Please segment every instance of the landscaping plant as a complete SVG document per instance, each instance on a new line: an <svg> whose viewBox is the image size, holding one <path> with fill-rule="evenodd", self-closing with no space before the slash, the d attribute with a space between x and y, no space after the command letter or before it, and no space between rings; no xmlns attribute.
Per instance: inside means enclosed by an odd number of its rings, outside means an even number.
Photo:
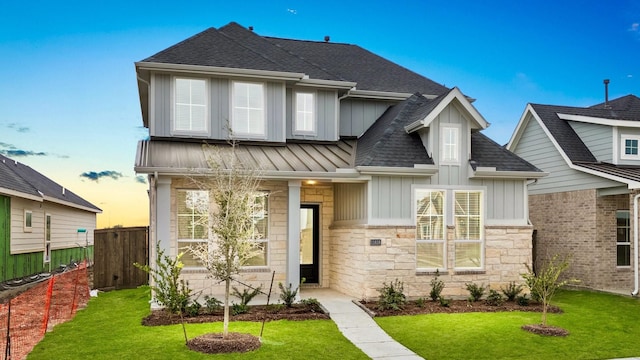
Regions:
<svg viewBox="0 0 640 360"><path fill-rule="evenodd" d="M516 282L512 281L505 287L501 287L501 290L503 294L504 294L508 301L515 301L515 300L519 295L522 292L523 286L522 284L517 284Z"/></svg>
<svg viewBox="0 0 640 360"><path fill-rule="evenodd" d="M483 296L485 291L484 284L478 285L474 283L466 283L466 289L469 291L470 295L468 299L470 302L474 302L480 300L482 296Z"/></svg>
<svg viewBox="0 0 640 360"><path fill-rule="evenodd" d="M536 294L543 306L541 324L547 326L547 311L551 300L559 288L570 283L578 282L578 280L568 279L570 280L560 280L562 274L569 266L569 256L560 257L557 253L548 261L542 264L537 273L534 273L530 266L525 264L529 272L522 275L530 289L532 296Z"/></svg>
<svg viewBox="0 0 640 360"><path fill-rule="evenodd" d="M440 271L436 270L435 277L431 281L431 283L430 298L434 301L438 300L445 285L443 281L438 279L439 277L439 272Z"/></svg>
<svg viewBox="0 0 640 360"><path fill-rule="evenodd" d="M379 289L378 310L386 310L390 309L395 310L399 310L403 308L406 302L406 297L404 293L403 282L396 279L388 284L383 282L383 287Z"/></svg>
<svg viewBox="0 0 640 360"><path fill-rule="evenodd" d="M281 292L280 295L280 299L282 300L286 307L291 308L293 305L299 289L299 287L294 289L293 290L291 282L286 288L280 281L278 284ZM300 285L301 285L305 282L305 278L301 278Z"/></svg>
<svg viewBox="0 0 640 360"><path fill-rule="evenodd" d="M233 291L233 296L237 297L241 300L241 304L246 306L252 299L256 296L261 293L262 286L261 285L256 288L247 287L242 290L242 292L239 291L237 287L232 287Z"/></svg>
<svg viewBox="0 0 640 360"><path fill-rule="evenodd" d="M501 294L497 291L493 289L489 289L489 294L486 299L487 304L493 306L499 306L503 304L504 300L504 299Z"/></svg>

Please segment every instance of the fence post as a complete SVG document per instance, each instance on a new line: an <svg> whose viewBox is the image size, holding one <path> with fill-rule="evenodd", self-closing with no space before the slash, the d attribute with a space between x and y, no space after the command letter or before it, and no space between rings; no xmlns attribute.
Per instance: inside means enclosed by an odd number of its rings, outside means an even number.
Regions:
<svg viewBox="0 0 640 360"><path fill-rule="evenodd" d="M7 326L6 342L5 353L5 360L11 360L11 344L10 331L10 327L11 321L10 323L11 317L11 300L10 298L8 305Z"/></svg>
<svg viewBox="0 0 640 360"><path fill-rule="evenodd" d="M51 302L53 287L54 282L56 276L52 276L49 281L46 297L45 302L45 308L43 322L42 335L44 336L48 327L49 313Z"/></svg>

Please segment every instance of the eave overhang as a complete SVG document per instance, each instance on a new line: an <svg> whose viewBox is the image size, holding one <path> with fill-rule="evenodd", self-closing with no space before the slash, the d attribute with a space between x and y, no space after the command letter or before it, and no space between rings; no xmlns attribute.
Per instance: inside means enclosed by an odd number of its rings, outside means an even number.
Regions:
<svg viewBox="0 0 640 360"><path fill-rule="evenodd" d="M428 165L416 164L413 168L407 167L395 167L373 166L357 166L355 169L364 175L385 175L408 176L432 176L438 173L438 167L434 165Z"/></svg>
<svg viewBox="0 0 640 360"><path fill-rule="evenodd" d="M640 122L631 120L618 119L614 119L594 117L581 115L576 115L557 113L557 115L560 119L564 120L594 124L610 126L625 127L636 128L640 128Z"/></svg>

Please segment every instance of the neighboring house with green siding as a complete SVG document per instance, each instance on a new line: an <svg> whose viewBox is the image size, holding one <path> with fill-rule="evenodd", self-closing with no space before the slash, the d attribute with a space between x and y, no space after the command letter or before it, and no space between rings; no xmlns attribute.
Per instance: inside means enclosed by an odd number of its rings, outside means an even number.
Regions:
<svg viewBox="0 0 640 360"><path fill-rule="evenodd" d="M102 211L92 204L33 169L0 154L0 282L2 282L52 270L61 265L81 260L93 254L93 232L96 227L96 215Z"/></svg>

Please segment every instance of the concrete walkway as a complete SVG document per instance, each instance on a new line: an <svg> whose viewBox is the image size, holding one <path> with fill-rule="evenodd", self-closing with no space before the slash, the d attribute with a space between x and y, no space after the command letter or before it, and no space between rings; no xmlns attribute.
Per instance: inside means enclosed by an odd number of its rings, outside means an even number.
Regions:
<svg viewBox="0 0 640 360"><path fill-rule="evenodd" d="M302 298L315 298L329 311L331 319L336 323L339 329L345 337L372 359L381 360L385 359L402 360L418 360L424 359L394 340L376 324L374 320L358 306L352 302L353 298L330 289L320 288L316 289L310 288L303 288L300 294Z"/></svg>

